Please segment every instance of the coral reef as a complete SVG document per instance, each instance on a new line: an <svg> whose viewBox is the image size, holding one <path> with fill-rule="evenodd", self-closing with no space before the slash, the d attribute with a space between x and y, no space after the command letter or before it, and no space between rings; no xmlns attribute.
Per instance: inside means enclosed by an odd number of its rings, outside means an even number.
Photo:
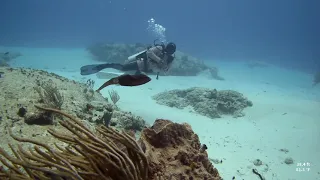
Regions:
<svg viewBox="0 0 320 180"><path fill-rule="evenodd" d="M210 162L206 151L200 151L200 144L198 136L194 133L188 124L177 124L167 120L156 120L152 128L147 128L142 131L141 137L138 142L128 134L124 132L121 133L113 129L102 126L97 127L95 133L85 126L82 122L71 116L57 109L44 108L37 106L36 107L44 111L55 112L70 119L58 122L66 129L62 132L57 131L54 129L47 130L54 138L60 141L53 146L35 140L19 137L13 134L9 127L9 134L16 140L20 142L28 142L34 145L27 151L19 144L17 149L10 145L13 155L8 154L3 148L0 148L0 160L4 166L0 170L0 177L3 179L71 179L96 179L94 178L117 180L125 179L140 180L157 180L168 179L172 180L183 179L197 179L218 180L222 179L217 171ZM67 134L65 130L69 131Z"/></svg>
<svg viewBox="0 0 320 180"><path fill-rule="evenodd" d="M178 124L167 120L157 119L152 127L143 129L139 142L142 149L144 151L149 162L150 169L149 170L149 179L156 179L156 177L163 177L164 179L179 180L197 179L218 180L222 179L219 174L216 168L215 169L209 160L206 151L200 152L201 148L199 138L192 130L189 124Z"/></svg>
<svg viewBox="0 0 320 180"><path fill-rule="evenodd" d="M117 128L122 128L127 130L140 131L141 131L141 129L147 125L145 121L139 116L136 116L130 112L121 111L116 107L111 104L107 104L97 101L93 101L89 103L88 102L84 109L77 112L76 113L77 117L81 118L82 119L86 119L90 122L96 124L103 124L107 126L113 126Z"/></svg>
<svg viewBox="0 0 320 180"><path fill-rule="evenodd" d="M0 67L0 72L4 72L4 76L0 80L0 127L16 127L12 130L14 134L23 134L24 137L35 137L47 142L49 144L55 143L55 139L49 138L45 132L49 128L53 126L58 130L62 128L57 122L62 118L57 115L53 115L49 112L40 111L34 107L34 104L38 104L44 107L51 107L46 102L52 102L45 96L41 97L39 93L34 89L47 82L52 83L57 91L63 95L63 103L61 107L68 113L81 119L85 119L84 123L93 129L97 124L109 125L120 130L124 128L130 130L139 131L146 125L144 120L140 117L128 112L122 110L115 106L100 94L95 92L92 88L94 82L91 80L83 79L83 84L45 71L22 68L16 68ZM8 149L8 144L11 140L5 131L0 131L0 143L4 149ZM21 109L25 110L21 114ZM56 106L58 109L60 106Z"/></svg>
<svg viewBox="0 0 320 180"><path fill-rule="evenodd" d="M219 72L217 67L210 67L204 64L204 62L194 57L185 54L185 53L178 51L176 54L174 62L171 68L168 73L169 75L180 76L195 76L203 72L207 72L211 78L218 80L224 80L224 78L219 75Z"/></svg>
<svg viewBox="0 0 320 180"><path fill-rule="evenodd" d="M132 55L136 53L140 52L146 49L150 45L138 43L134 44L117 44L113 43L113 44L98 43L86 48L93 56L95 60L101 61L121 63L124 63L127 58ZM191 56L187 55L183 52L177 51L175 55L175 59L173 64L171 68L166 75L183 76L195 76L204 71L208 71L211 77L218 80L225 80L219 75L217 67L210 67L206 65L200 60Z"/></svg>
<svg viewBox="0 0 320 180"><path fill-rule="evenodd" d="M0 60L0 67L9 67L11 65L7 64L9 63L3 60Z"/></svg>
<svg viewBox="0 0 320 180"><path fill-rule="evenodd" d="M83 79L83 84L45 71L22 68L8 68L0 67L0 72L6 74L0 80L0 127L4 130L0 131L0 142L1 146L0 155L0 179L91 179L98 175L97 179L107 177L111 179L142 179L154 180L201 179L216 180L221 179L218 172L209 161L205 146L200 146L199 138L187 124L177 124L167 120L157 120L153 126L148 128L146 122L140 117L120 109L92 89L93 82ZM50 109L43 99L34 88L48 81L55 85L56 90L63 95L63 103L61 107L66 112L56 109ZM120 128L127 133L119 133ZM88 99L88 91L92 93ZM140 137L137 145L135 140Z"/></svg>
<svg viewBox="0 0 320 180"><path fill-rule="evenodd" d="M90 79L88 79L85 84L87 86L83 89L83 93L84 93L87 100L90 101L94 100L95 93L93 89L95 82L94 80Z"/></svg>
<svg viewBox="0 0 320 180"><path fill-rule="evenodd" d="M116 105L116 104L120 99L120 97L118 93L116 92L118 91L113 90L109 90L108 93L110 98L114 105Z"/></svg>
<svg viewBox="0 0 320 180"><path fill-rule="evenodd" d="M218 118L222 115L227 114L231 115L234 117L239 117L244 116L243 109L249 107L253 105L251 101L244 97L241 93L231 90L224 90L218 91L215 89L193 87L185 90L172 90L160 93L153 96L153 99L157 101L157 103L171 107L175 107L180 109L184 108L188 106L192 106L194 111L202 115L212 118Z"/></svg>
<svg viewBox="0 0 320 180"><path fill-rule="evenodd" d="M318 72L314 75L313 86L318 85L316 84L320 83L320 71Z"/></svg>
<svg viewBox="0 0 320 180"><path fill-rule="evenodd" d="M137 143L134 139L124 132L120 133L113 129L102 126L96 128L96 133L94 133L78 120L67 114L58 110L38 107L42 110L58 113L70 119L58 122L70 133L56 131L53 129L49 129L48 132L62 143L57 144L53 147L49 146L45 143L29 139L19 137L15 135L9 130L11 137L20 142L28 142L35 145L27 151L20 146L16 149L11 144L10 147L13 152L14 156L11 156L4 151L4 149L0 148L0 160L5 167L0 169L0 175L1 179L15 179L19 180L28 179L106 179L120 180L122 179L139 180L148 180L148 162L146 157Z"/></svg>
<svg viewBox="0 0 320 180"><path fill-rule="evenodd" d="M127 130L140 131L146 126L147 126L146 122L139 116L134 116L131 112L127 113L119 112L119 111L114 113L114 117L118 119L119 124L121 128L123 128ZM111 122L116 122L113 120L111 120Z"/></svg>
<svg viewBox="0 0 320 180"><path fill-rule="evenodd" d="M41 99L41 101L45 103L46 105L47 106L53 108L61 109L62 106L64 101L63 95L62 95L57 87L57 86L51 79L47 82L42 82L41 84L39 80L38 82L39 82L38 86L35 86L34 88L38 93Z"/></svg>

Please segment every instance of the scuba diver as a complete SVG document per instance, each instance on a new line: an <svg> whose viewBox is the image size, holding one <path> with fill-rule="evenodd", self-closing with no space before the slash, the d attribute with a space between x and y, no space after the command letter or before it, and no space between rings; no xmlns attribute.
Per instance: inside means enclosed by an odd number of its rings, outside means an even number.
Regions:
<svg viewBox="0 0 320 180"><path fill-rule="evenodd" d="M176 46L175 43L171 42L165 45L165 43L157 44L155 39L153 47L149 47L145 50L131 56L126 60L124 64L116 63L108 63L102 64L88 65L81 67L81 75L88 75L96 73L102 70L107 68L111 68L119 70L123 72L131 71L135 71L136 74L140 74L142 72L147 74L156 73L158 76L161 72L165 74L170 68L174 59L174 54L176 50Z"/></svg>

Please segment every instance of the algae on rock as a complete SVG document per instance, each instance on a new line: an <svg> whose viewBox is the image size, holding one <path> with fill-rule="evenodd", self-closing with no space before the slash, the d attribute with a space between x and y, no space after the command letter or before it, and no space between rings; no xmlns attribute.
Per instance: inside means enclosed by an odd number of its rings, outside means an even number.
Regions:
<svg viewBox="0 0 320 180"><path fill-rule="evenodd" d="M35 140L23 138L13 134L9 128L10 136L20 142L28 142L34 145L27 150L23 149L20 143L17 149L10 145L13 155L9 155L3 148L0 148L0 160L5 167L0 168L0 177L6 179L13 179L17 180L30 179L76 179L80 180L91 179L121 179L144 180L148 180L148 174L149 164L146 157L136 141L130 136L124 132L121 133L111 128L107 128L103 126L96 128L96 134L89 129L80 121L69 115L59 110L47 108L37 107L42 110L53 113L57 113L70 119L69 121L58 121L69 133L63 132L59 132L53 129L47 130L50 134L64 144L55 144L55 147L49 146L48 144Z"/></svg>
<svg viewBox="0 0 320 180"><path fill-rule="evenodd" d="M41 83L37 84L39 85L33 88L38 92L38 93L41 99L48 107L53 108L61 109L62 106L64 102L64 98L63 96L57 87L53 82L52 80L49 80L49 82Z"/></svg>

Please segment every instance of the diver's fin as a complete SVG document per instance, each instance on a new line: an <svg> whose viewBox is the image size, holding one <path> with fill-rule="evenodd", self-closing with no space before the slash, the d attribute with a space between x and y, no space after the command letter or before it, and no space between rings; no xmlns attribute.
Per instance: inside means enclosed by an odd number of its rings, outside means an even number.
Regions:
<svg viewBox="0 0 320 180"><path fill-rule="evenodd" d="M80 69L81 72L79 73L82 75L88 75L96 73L108 67L109 64L96 64L94 65L90 65L82 66Z"/></svg>

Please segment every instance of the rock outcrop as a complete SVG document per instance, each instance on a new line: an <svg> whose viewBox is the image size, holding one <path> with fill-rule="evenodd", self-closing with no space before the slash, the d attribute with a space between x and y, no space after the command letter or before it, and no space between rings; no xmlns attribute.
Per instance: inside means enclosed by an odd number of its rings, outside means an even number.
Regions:
<svg viewBox="0 0 320 180"><path fill-rule="evenodd" d="M212 164L209 160L206 151L201 151L201 146L198 135L193 132L190 125L186 124L180 124L174 123L168 120L157 119L151 128L146 128L142 130L139 142L141 147L149 161L149 176L150 180L162 179L175 180L188 180L192 179L211 180L218 180L222 179L219 174L217 169Z"/></svg>
<svg viewBox="0 0 320 180"><path fill-rule="evenodd" d="M210 118L219 118L223 115L231 115L234 117L239 117L244 116L243 109L249 107L253 105L252 102L245 97L240 93L236 91L230 90L222 90L218 91L215 89L201 88L197 87L193 87L185 90L172 90L160 93L153 96L153 99L157 101L158 104L160 104L181 109L191 106L195 112Z"/></svg>
<svg viewBox="0 0 320 180"><path fill-rule="evenodd" d="M139 180L188 180L192 179L215 180L222 180L218 172L209 160L206 152L206 148L200 148L200 144L198 136L194 133L188 124L177 124L167 120L157 120L151 128L144 129L138 142L127 133L103 126L96 127L95 131L90 130L79 120L59 110L40 107L36 107L47 112L56 113L70 119L58 122L66 129L59 131L50 128L48 131L56 141L55 145L50 145L46 142L21 137L15 134L9 128L9 133L11 137L20 143L19 148L9 145L13 155L9 155L7 151L0 147L0 154L1 162L5 162L0 168L0 176L4 179L81 179L87 180L92 179L103 179L118 180L122 179ZM25 151L21 144L27 143L34 144ZM66 157L69 161L63 161Z"/></svg>
<svg viewBox="0 0 320 180"><path fill-rule="evenodd" d="M32 137L44 139L48 143L54 143L53 140L46 136L45 130L53 126L57 129L61 128L57 122L62 118L46 112L40 111L33 106L38 105L52 108L63 109L70 114L84 120L85 124L93 129L96 125L100 124L109 125L117 128L129 130L140 131L145 125L145 121L140 117L126 111L123 111L117 107L105 97L93 90L93 81L77 82L52 73L40 70L21 68L0 67L1 78L0 79L0 128L7 126L14 126L13 132L22 134L26 137ZM11 140L5 131L0 131L0 143L2 147L8 148L7 146ZM23 116L19 111L24 108ZM46 83L53 86L45 86Z"/></svg>

